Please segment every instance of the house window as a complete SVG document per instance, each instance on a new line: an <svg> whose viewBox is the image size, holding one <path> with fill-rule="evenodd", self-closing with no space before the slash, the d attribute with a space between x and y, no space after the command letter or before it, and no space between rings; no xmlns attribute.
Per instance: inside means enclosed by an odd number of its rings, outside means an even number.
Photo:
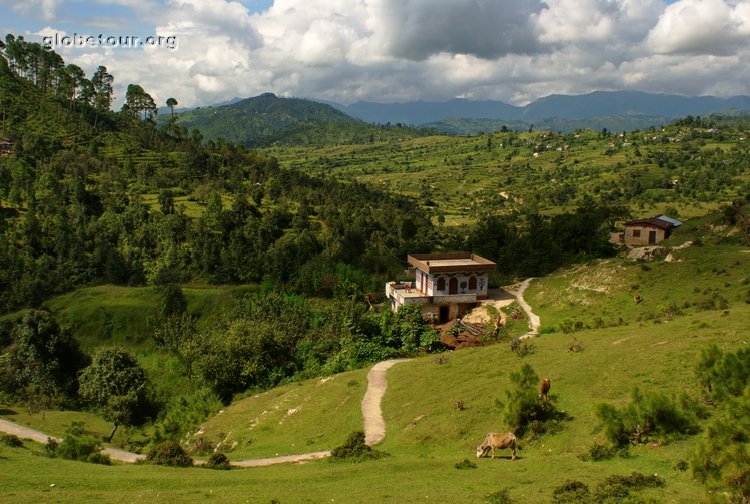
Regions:
<svg viewBox="0 0 750 504"><path fill-rule="evenodd" d="M476 290L477 286L477 280L475 276L471 276L469 279L468 284L469 290Z"/></svg>
<svg viewBox="0 0 750 504"><path fill-rule="evenodd" d="M438 279L437 284L437 290L440 291L444 291L445 289L445 279L441 277L441 278Z"/></svg>
<svg viewBox="0 0 750 504"><path fill-rule="evenodd" d="M639 229L633 229L632 234L633 237L636 238L640 238L641 234L641 230Z"/></svg>

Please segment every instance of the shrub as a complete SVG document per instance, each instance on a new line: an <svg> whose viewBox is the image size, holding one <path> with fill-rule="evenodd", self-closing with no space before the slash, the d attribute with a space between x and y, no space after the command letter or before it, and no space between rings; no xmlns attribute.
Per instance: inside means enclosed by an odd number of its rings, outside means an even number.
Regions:
<svg viewBox="0 0 750 504"><path fill-rule="evenodd" d="M213 453L209 458L206 463L204 467L211 469L220 470L228 470L231 468L230 461L228 457L222 453Z"/></svg>
<svg viewBox="0 0 750 504"><path fill-rule="evenodd" d="M675 402L664 395L659 393L642 394L636 386L633 392L631 402L620 410L609 404L604 403L596 405L596 413L609 441L621 448L629 443L636 444L644 442L650 437L654 437L663 441L668 441L674 435L693 434L697 432L697 424L693 415L679 407Z"/></svg>
<svg viewBox="0 0 750 504"><path fill-rule="evenodd" d="M580 341L575 338L572 339L574 340L567 342L567 347L568 351L573 352L580 352L584 350L585 348L585 344L581 341Z"/></svg>
<svg viewBox="0 0 750 504"><path fill-rule="evenodd" d="M85 461L89 463L93 463L103 465L110 465L112 464L111 460L109 456L99 451L91 453L87 456Z"/></svg>
<svg viewBox="0 0 750 504"><path fill-rule="evenodd" d="M477 464L471 461L467 458L460 462L459 462L455 464L455 468L460 470L465 469L475 469L477 468Z"/></svg>
<svg viewBox="0 0 750 504"><path fill-rule="evenodd" d="M534 352L535 348L533 344L525 342L519 338L515 338L511 340L510 347L513 352L520 357L523 357Z"/></svg>
<svg viewBox="0 0 750 504"><path fill-rule="evenodd" d="M634 472L629 475L614 475L607 478L601 483L597 487L594 497L596 502L621 502L630 497L630 492L640 490L646 488L656 488L665 487L665 479L655 474L647 476L641 473Z"/></svg>
<svg viewBox="0 0 750 504"><path fill-rule="evenodd" d="M484 502L491 504L513 504L514 501L511 499L510 494L508 489L505 489L489 494L484 497Z"/></svg>
<svg viewBox="0 0 750 504"><path fill-rule="evenodd" d="M581 456L580 459L584 461L599 461L612 459L618 454L625 459L628 455L627 447L619 448L615 446L608 446L595 443L589 448L587 453Z"/></svg>
<svg viewBox="0 0 750 504"><path fill-rule="evenodd" d="M563 484L555 488L552 495L552 502L556 504L580 504L589 501L591 496L589 488L587 485L579 481L573 480L566 480Z"/></svg>
<svg viewBox="0 0 750 504"><path fill-rule="evenodd" d="M331 460L339 460L348 459L356 462L367 459L375 459L385 455L385 454L374 449L365 443L365 436L363 431L353 431L348 437L344 444L332 450L331 455Z"/></svg>
<svg viewBox="0 0 750 504"><path fill-rule="evenodd" d="M193 460L177 442L173 441L169 441L158 444L147 454L146 462L158 465L164 465L176 467L189 467L193 465Z"/></svg>
<svg viewBox="0 0 750 504"><path fill-rule="evenodd" d="M513 386L506 390L507 404L505 411L505 420L515 433L520 437L530 433L535 437L548 432L559 429L559 422L568 417L563 413L558 411L551 400L542 400L538 394L539 378L530 365L526 363L520 371L511 373L511 382Z"/></svg>
<svg viewBox="0 0 750 504"><path fill-rule="evenodd" d="M19 447L23 446L23 442L17 436L12 434L0 433L0 442L10 447Z"/></svg>
<svg viewBox="0 0 750 504"><path fill-rule="evenodd" d="M85 422L72 422L67 429L62 441L54 451L59 457L71 460L75 460L109 465L111 462L108 456L100 453L101 447L97 439L85 433ZM49 449L45 446L45 452Z"/></svg>
<svg viewBox="0 0 750 504"><path fill-rule="evenodd" d="M60 444L56 440L52 438L48 438L48 440L44 448L44 455L48 457L53 458L57 456L57 450Z"/></svg>

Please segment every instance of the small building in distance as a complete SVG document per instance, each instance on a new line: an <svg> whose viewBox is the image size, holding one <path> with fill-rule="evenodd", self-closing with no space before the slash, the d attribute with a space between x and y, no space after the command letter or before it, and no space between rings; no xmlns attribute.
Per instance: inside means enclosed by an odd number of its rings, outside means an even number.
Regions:
<svg viewBox="0 0 750 504"><path fill-rule="evenodd" d="M0 156L9 156L13 154L15 142L9 139L0 136Z"/></svg>
<svg viewBox="0 0 750 504"><path fill-rule="evenodd" d="M630 221L624 224L625 229L624 232L616 233L618 242L630 245L653 245L669 237L673 229L681 225L683 223L664 215L659 215L655 217Z"/></svg>
<svg viewBox="0 0 750 504"><path fill-rule="evenodd" d="M488 293L489 273L497 268L495 263L475 254L461 252L457 253L433 254L416 254L408 256L408 262L415 270L415 282L388 282L385 287L385 292L394 311L405 305L419 305L423 317L440 323L444 323L462 316L479 301L487 299Z"/></svg>

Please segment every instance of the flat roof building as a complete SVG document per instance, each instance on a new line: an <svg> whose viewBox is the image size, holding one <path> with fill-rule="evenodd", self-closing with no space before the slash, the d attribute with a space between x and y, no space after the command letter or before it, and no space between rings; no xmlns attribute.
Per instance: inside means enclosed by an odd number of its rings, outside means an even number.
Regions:
<svg viewBox="0 0 750 504"><path fill-rule="evenodd" d="M405 305L419 305L424 318L443 323L461 316L478 302L488 298L489 272L496 270L496 264L480 256L465 252L440 254L414 254L407 257L407 262L415 268L415 282L387 282L386 287L386 294L394 311Z"/></svg>

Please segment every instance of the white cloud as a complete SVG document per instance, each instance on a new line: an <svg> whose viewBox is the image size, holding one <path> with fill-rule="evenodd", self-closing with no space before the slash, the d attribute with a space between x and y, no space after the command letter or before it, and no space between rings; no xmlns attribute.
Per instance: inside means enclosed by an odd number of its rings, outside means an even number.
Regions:
<svg viewBox="0 0 750 504"><path fill-rule="evenodd" d="M184 106L211 104L237 96L252 96L268 91L281 95L329 99L347 103L361 99L377 101L442 100L458 96L476 99L499 99L518 104L553 93L575 94L596 90L633 89L663 93L733 95L750 93L750 43L750 0L679 0L669 5L665 0L348 0L276 0L269 9L254 13L237 0L99 0L99 4L117 4L117 10L96 9L96 14L104 17L124 8L134 15L121 29L125 31L136 25L146 33L178 37L178 50L154 47L125 50L99 49L60 49L64 58L91 72L102 63L114 74L117 93L122 96L128 83L140 83L160 104L172 95ZM37 6L46 1L60 13L74 0L33 0ZM101 30L54 22L71 33ZM53 31L39 10L37 33Z"/></svg>
<svg viewBox="0 0 750 504"><path fill-rule="evenodd" d="M703 54L724 55L729 54L741 47L747 46L750 33L750 4L746 1L736 3L725 0L682 0L667 7L648 37L648 45L654 52L669 54Z"/></svg>
<svg viewBox="0 0 750 504"><path fill-rule="evenodd" d="M57 10L58 0L24 0L24 1L12 3L12 9L16 12L25 15L32 15L37 14L40 19L47 22L54 20Z"/></svg>

